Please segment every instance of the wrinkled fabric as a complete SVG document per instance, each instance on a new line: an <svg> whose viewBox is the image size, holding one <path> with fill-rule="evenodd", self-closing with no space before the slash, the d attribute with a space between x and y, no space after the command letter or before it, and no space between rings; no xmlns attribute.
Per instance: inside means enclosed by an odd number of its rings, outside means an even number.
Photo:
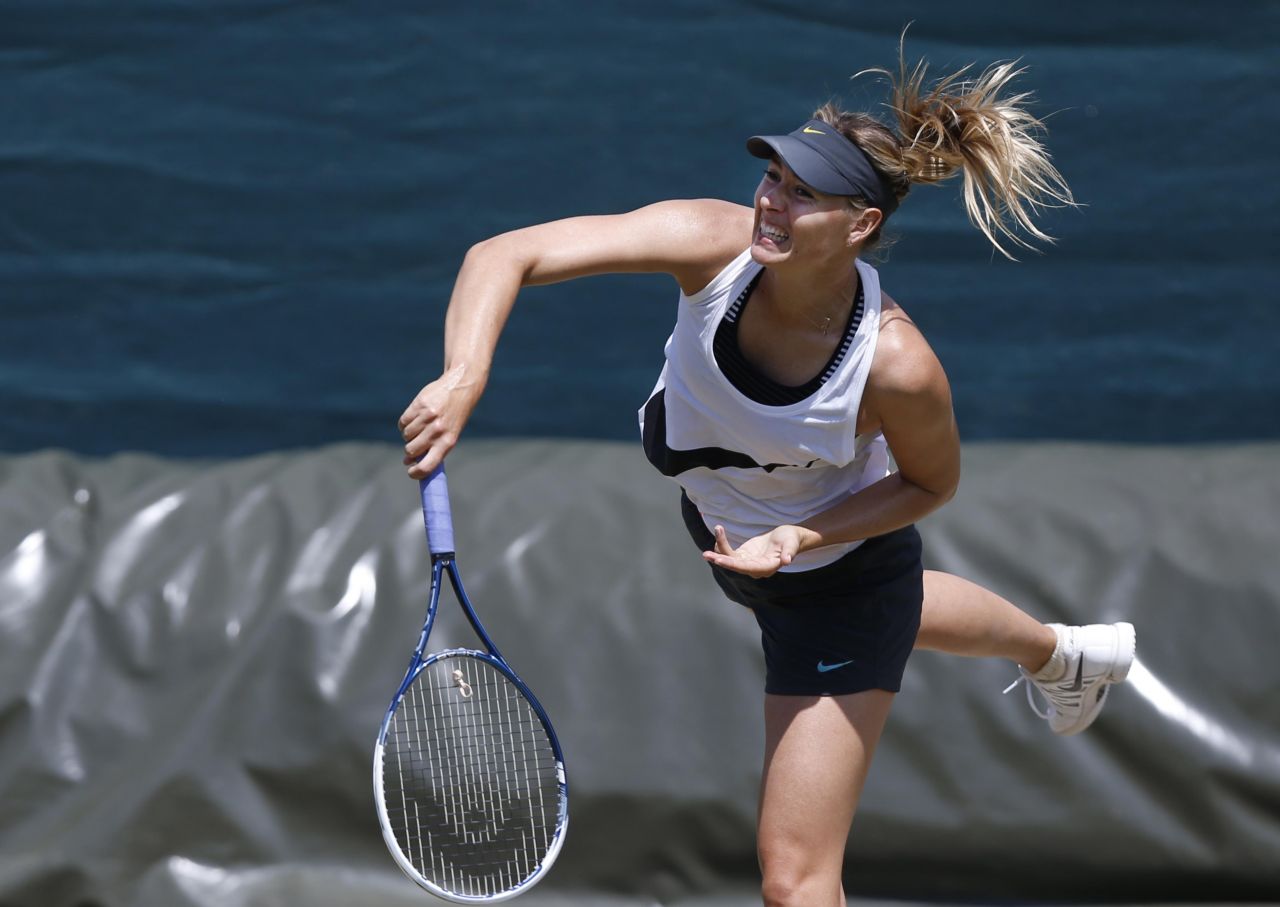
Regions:
<svg viewBox="0 0 1280 907"><path fill-rule="evenodd" d="M430 576L417 494L393 446L345 445L231 461L174 461L134 454L93 461L55 452L0 458L0 905L7 907L399 903L422 902L385 853L372 802L370 759L378 725L419 634ZM849 893L902 898L985 899L1266 899L1280 890L1280 717L1273 641L1280 636L1280 566L1275 558L1280 446L1254 445L1173 449L1078 445L996 445L965 448L965 481L955 501L921 523L927 564L985 583L1047 621L1136 623L1139 661L1095 726L1079 738L1055 739L1018 699L999 695L1015 671L1008 663L915 653L877 755L848 850ZM737 891L748 904L756 878L753 831L760 758L762 661L751 615L724 600L681 528L677 495L630 444L516 441L464 443L448 461L460 570L488 631L546 706L564 746L570 786L571 829L559 863L527 903L678 904ZM430 647L473 644L470 629L446 599Z"/></svg>

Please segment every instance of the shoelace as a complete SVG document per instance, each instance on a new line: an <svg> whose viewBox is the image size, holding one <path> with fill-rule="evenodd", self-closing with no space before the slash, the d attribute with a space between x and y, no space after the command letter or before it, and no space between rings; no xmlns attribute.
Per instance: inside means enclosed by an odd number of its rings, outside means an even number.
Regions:
<svg viewBox="0 0 1280 907"><path fill-rule="evenodd" d="M1006 695L1013 690L1020 684L1024 684L1028 703L1033 712L1043 720L1049 720L1050 714L1047 708L1042 712L1035 700L1033 690L1038 688L1037 684L1031 681L1030 675L1023 672L1009 686L1004 689L1002 695ZM1050 698L1041 691L1045 697L1046 702L1051 702Z"/></svg>

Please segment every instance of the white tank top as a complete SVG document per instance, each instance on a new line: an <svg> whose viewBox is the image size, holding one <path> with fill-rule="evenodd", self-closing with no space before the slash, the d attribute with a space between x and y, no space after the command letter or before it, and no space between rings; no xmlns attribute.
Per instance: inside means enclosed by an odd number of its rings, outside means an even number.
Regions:
<svg viewBox="0 0 1280 907"><path fill-rule="evenodd" d="M762 268L745 250L705 287L690 297L681 293L677 322L665 346L666 364L639 418L646 455L660 471L677 481L700 512L708 529L722 524L733 547L780 525L799 523L891 473L884 435L856 436L856 420L876 346L882 305L876 269L859 260L856 264L863 289L864 311L852 342L836 370L814 393L795 404L777 406L756 402L739 391L721 371L712 349L716 330L728 307ZM862 542L851 542L801 552L783 572L808 570L833 562Z"/></svg>

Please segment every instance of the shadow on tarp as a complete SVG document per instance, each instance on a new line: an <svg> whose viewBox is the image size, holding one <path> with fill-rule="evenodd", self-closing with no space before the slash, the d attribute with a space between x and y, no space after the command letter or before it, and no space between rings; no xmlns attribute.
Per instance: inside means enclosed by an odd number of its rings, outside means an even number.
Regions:
<svg viewBox="0 0 1280 907"><path fill-rule="evenodd" d="M425 898L395 871L378 832L370 787L371 743L419 630L430 576L416 493L391 446L347 445L225 462L172 461L133 455L85 461L57 451L0 459L0 905L6 907L406 904ZM1280 708L1273 646L1280 635L1280 568L1276 556L1280 445L1159 449L1042 444L967 447L964 484L955 501L922 524L929 564L988 584L1047 621L1133 621L1139 628L1139 663L1095 727L1079 738L1055 739L1017 696L999 696L1014 674L1009 664L920 653L914 656L869 781L848 851L847 890L858 897L998 903L1020 901L1280 900ZM759 771L761 663L753 620L720 597L679 522L675 487L651 471L636 448L608 442L467 443L449 460L461 570L492 635L549 709L566 749L572 814L568 843L551 877L521 904L722 905L755 903L754 813ZM470 644L469 629L446 604L433 645Z"/></svg>

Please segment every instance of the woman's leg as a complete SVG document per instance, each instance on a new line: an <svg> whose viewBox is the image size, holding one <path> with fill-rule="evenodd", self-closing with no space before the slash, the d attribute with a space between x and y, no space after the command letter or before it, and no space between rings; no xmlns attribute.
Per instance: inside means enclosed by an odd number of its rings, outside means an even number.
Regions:
<svg viewBox="0 0 1280 907"><path fill-rule="evenodd" d="M1133 625L1126 622L1077 626L1043 625L998 595L964 579L935 571L924 571L924 606L915 647L962 655L1004 657L1016 662L1022 669L1022 678L1041 692L1048 704L1045 712L1031 704L1056 734L1071 735L1087 729L1100 713L1111 685L1125 680L1135 659L1136 637Z"/></svg>
<svg viewBox="0 0 1280 907"><path fill-rule="evenodd" d="M1054 652L1058 637L1053 628L1036 620L1005 599L982 587L956 576L928 570L924 574L924 601L920 627L915 647L968 656L1008 658L1033 674L1044 667Z"/></svg>
<svg viewBox="0 0 1280 907"><path fill-rule="evenodd" d="M765 696L766 747L759 816L758 851L763 877L763 896L766 907L845 907L841 871L848 833L870 763L895 694L878 689L840 696Z"/></svg>

